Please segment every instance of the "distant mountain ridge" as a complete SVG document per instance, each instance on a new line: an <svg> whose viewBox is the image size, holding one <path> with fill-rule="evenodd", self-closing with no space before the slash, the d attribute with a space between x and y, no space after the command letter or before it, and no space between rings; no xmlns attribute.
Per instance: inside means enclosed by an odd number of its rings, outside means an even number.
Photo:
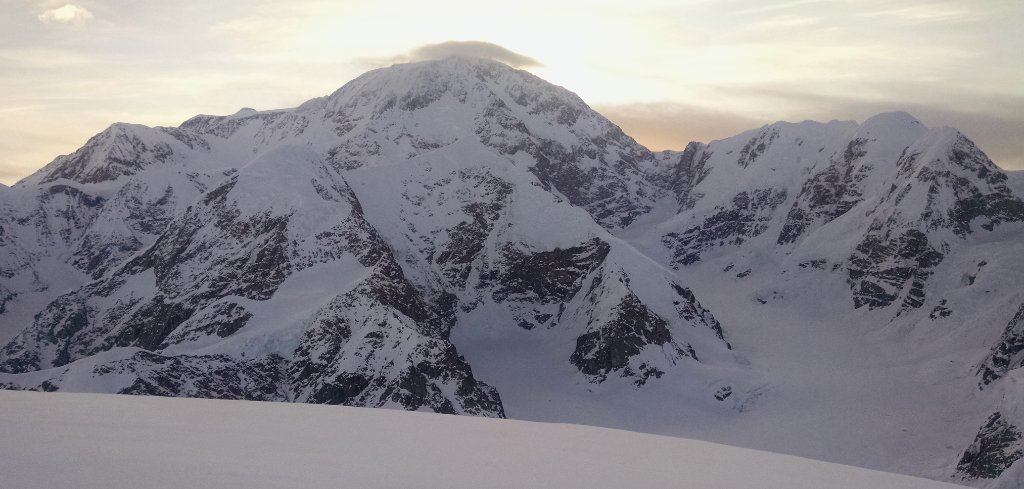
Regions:
<svg viewBox="0 0 1024 489"><path fill-rule="evenodd" d="M886 113L860 123L778 123L711 143L692 143L683 151L650 152L567 90L497 62L457 57L372 70L332 93L292 109L194 117L176 128L116 124L14 186L0 190L0 385L12 388L309 402L592 423L684 435L701 424L730 424L788 402L768 345L752 345L758 312L809 317L826 305L846 333L865 338L887 362L897 358L939 385L926 394L955 395L957 426L941 443L959 444L945 451L905 455L928 468L879 467L928 476L1009 482L1019 473L1020 396L1012 383L1020 368L1019 350L1024 205L1018 176L1000 169L966 137L950 128L929 129L907 113ZM751 431L748 444L772 448L771 442ZM965 366L939 376L944 360ZM845 463L873 464L846 455Z"/></svg>

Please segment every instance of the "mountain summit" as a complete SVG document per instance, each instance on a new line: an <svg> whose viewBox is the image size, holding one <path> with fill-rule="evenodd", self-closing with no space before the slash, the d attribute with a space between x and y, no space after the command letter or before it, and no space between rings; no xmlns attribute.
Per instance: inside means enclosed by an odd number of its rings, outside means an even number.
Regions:
<svg viewBox="0 0 1024 489"><path fill-rule="evenodd" d="M1020 176L1000 170L970 140L951 128L928 128L906 113L881 114L864 122L777 123L712 143L691 143L684 151L651 153L569 91L494 61L454 57L375 70L294 109L197 116L174 128L116 124L11 188L0 187L0 385L15 389L60 390L325 403L594 424L711 440L938 478L1010 481L1020 473L1019 347L1024 206Z"/></svg>
<svg viewBox="0 0 1024 489"><path fill-rule="evenodd" d="M12 243L12 250L39 250L17 271L27 285L47 280L36 271L39 254L74 270L36 286L49 294L42 309L20 309L24 329L0 353L0 369L15 375L37 371L35 385L171 395L286 400L431 409L441 412L504 415L497 393L476 379L448 338L455 327L477 342L534 331L519 355L575 367L564 382L600 383L614 377L639 386L702 360L732 363L721 326L673 274L606 231L647 211L654 200L639 165L653 156L569 92L496 62L453 58L371 71L332 94L287 111L243 111L228 117L196 116L175 129L115 124L73 155L61 158L17 186L20 192L43 192L22 220L47 241ZM80 213L51 227L47 206L59 193L62 204L80 208ZM83 368L96 373L83 385L67 381ZM11 289L9 301L31 292Z"/></svg>

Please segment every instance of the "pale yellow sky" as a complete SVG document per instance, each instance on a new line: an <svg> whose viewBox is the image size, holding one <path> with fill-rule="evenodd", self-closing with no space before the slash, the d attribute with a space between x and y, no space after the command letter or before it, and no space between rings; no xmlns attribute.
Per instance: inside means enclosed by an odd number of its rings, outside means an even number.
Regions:
<svg viewBox="0 0 1024 489"><path fill-rule="evenodd" d="M71 152L114 121L173 126L198 113L230 114L242 107L269 109L289 107L328 93L367 70L409 56L423 46L454 40L491 42L543 63L526 69L573 91L652 149L683 148L688 141L721 138L776 120L863 119L880 111L907 110L927 124L959 127L1004 168L1024 169L1024 25L1024 2L1013 0L936 1L932 0L835 0L523 1L496 3L463 0L421 1L104 0L0 1L0 182L11 184L62 154Z"/></svg>

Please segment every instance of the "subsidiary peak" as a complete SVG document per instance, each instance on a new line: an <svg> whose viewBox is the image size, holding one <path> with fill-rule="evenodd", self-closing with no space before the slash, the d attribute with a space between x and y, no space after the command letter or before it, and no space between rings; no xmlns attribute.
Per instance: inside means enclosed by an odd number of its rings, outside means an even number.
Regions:
<svg viewBox="0 0 1024 489"><path fill-rule="evenodd" d="M905 145L922 136L928 131L927 127L917 119L907 112L896 111L881 113L867 119L860 125L859 132L860 136L869 139L883 139L899 141Z"/></svg>
<svg viewBox="0 0 1024 489"><path fill-rule="evenodd" d="M890 111L888 112L882 112L868 118L864 121L864 125L883 125L906 126L920 125L923 127L923 123L915 117L909 113L904 111Z"/></svg>

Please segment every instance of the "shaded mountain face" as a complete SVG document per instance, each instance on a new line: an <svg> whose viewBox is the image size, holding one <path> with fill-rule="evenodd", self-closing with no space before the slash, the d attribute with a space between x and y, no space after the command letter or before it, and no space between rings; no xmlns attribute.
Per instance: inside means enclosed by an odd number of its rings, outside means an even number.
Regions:
<svg viewBox="0 0 1024 489"><path fill-rule="evenodd" d="M967 478L972 479L994 479L998 477L1024 455L1024 446L1021 442L1022 435L1017 427L1009 423L998 412L991 415L981 428L975 440L964 453L957 465L957 470Z"/></svg>
<svg viewBox="0 0 1024 489"><path fill-rule="evenodd" d="M655 197L643 173L654 156L569 91L549 84L525 71L512 70L500 63L454 57L435 62L400 65L367 73L327 97L314 99L293 110L258 112L247 109L228 117L196 116L176 128L155 129L117 124L88 141L87 145L72 155L61 157L20 184L51 183L63 179L81 183L99 183L137 174L141 169L180 163L197 171L214 167L237 168L261 151L284 144L306 144L336 169L348 170L408 160L420 154L438 151L461 140L474 139L500 155L529 159L526 166L544 188L559 193L574 205L587 208L602 224L611 227L623 226L650 209Z"/></svg>
<svg viewBox="0 0 1024 489"><path fill-rule="evenodd" d="M673 191L679 212L665 222L644 231L649 241L658 241L668 251L667 258L677 268L717 259L746 271L750 264L731 263L734 258L752 250L766 251L790 267L827 269L845 276L853 308L884 309L894 305L896 315L930 304L927 283L947 255L983 239L1004 223L1014 229L1024 218L1024 202L1007 184L1008 177L962 134L949 128L928 129L906 113L877 115L859 126L852 123L780 123L707 145L693 144L661 171Z"/></svg>
<svg viewBox="0 0 1024 489"><path fill-rule="evenodd" d="M686 435L714 422L727 426L788 402L767 346L755 343L761 325L757 309L815 315L822 303L852 319L835 321L864 335L892 340L883 349L906 352L896 363L968 363L951 378L968 378L958 422L971 436L942 456L941 477L1008 478L1018 469L1020 344L1020 276L1024 276L1024 204L1020 177L1000 170L967 138L951 128L929 129L906 113L881 114L864 122L778 123L712 143L692 143L680 152L649 152L567 90L497 62L452 58L370 71L335 92L292 109L194 117L175 129L116 124L11 188L0 188L0 387L305 402L593 423ZM773 450L753 429L739 441ZM842 369L827 363L806 370ZM892 467L922 465L900 459ZM703 290L725 295L709 301Z"/></svg>
<svg viewBox="0 0 1024 489"><path fill-rule="evenodd" d="M1024 302L1007 325L1000 340L979 368L980 381L982 386L987 385L1005 376L1008 372L1024 367Z"/></svg>
<svg viewBox="0 0 1024 489"><path fill-rule="evenodd" d="M453 327L478 335L530 333L553 347L521 352L571 369L565 383L601 384L611 379L639 389L673 371L680 376L701 361L732 365L722 327L676 276L609 233L649 211L660 191L644 174L654 156L567 91L495 62L455 58L370 72L331 95L290 110L266 112L245 110L228 117L198 116L173 129L116 124L5 193L4 236L5 303L14 301L0 363L8 387L281 400L504 416L498 391L478 379L450 339Z"/></svg>
<svg viewBox="0 0 1024 489"><path fill-rule="evenodd" d="M1024 202L1014 176L1000 169L964 135L950 128L929 129L906 113L881 114L858 125L851 123L779 123L710 144L693 143L682 152L660 154L660 174L674 198L672 214L652 226L629 229L641 236L633 241L649 255L658 256L685 275L687 269L712 269L732 280L744 281L753 274L769 285L752 295L755 301L777 307L816 308L800 298L820 296L821 289L840 292L824 296L827 301L841 300L867 333L886 336L889 343L878 348L905 348L907 357L953 358L972 366L950 375L972 380L984 393L964 403L977 433L969 447L960 447L959 464L947 473L964 480L994 480L995 487L1013 487L1022 469L1010 467L1020 458L1021 395L1016 383L1021 365L1020 279L1023 275ZM959 387L968 396L971 381Z"/></svg>
<svg viewBox="0 0 1024 489"><path fill-rule="evenodd" d="M404 276L387 245L363 218L358 201L341 176L308 150L291 145L270 151L232 174L169 222L155 243L104 276L62 295L42 309L30 326L3 349L3 370L17 374L53 371L46 385L61 386L72 376L91 371L93 377L116 376L118 392L176 394L175 382L203 384L181 392L204 397L237 397L431 409L441 412L502 416L500 399L492 388L476 380L447 338L450 322L424 300ZM254 377L252 393L232 381L239 369ZM123 350L113 362L96 364L88 359L115 350ZM196 373L179 373L179 362ZM133 380L124 370L141 371Z"/></svg>

